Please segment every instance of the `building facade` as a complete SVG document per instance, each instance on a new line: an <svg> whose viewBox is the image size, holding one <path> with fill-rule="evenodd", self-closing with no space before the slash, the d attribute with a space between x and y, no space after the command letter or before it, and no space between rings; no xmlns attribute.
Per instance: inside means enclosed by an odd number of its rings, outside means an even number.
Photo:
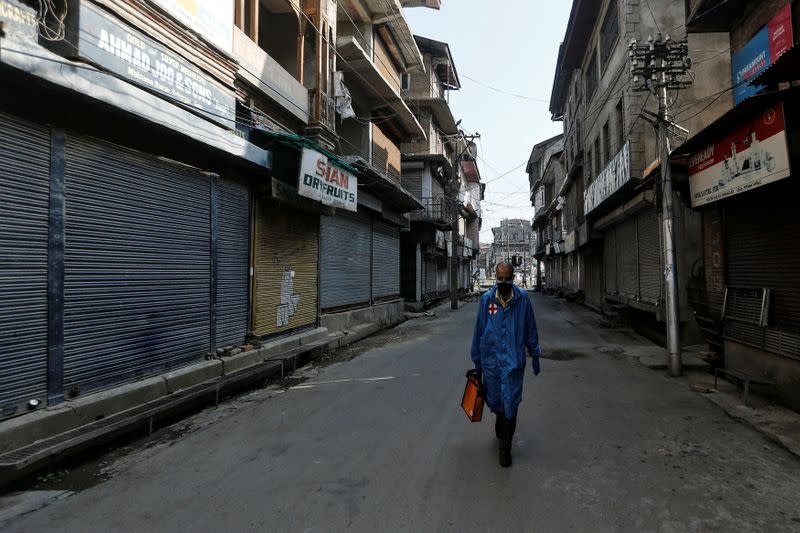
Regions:
<svg viewBox="0 0 800 533"><path fill-rule="evenodd" d="M401 272L401 233L410 227L409 214L423 209L421 201L403 186L400 144L427 138L427 134L401 95L404 75L427 72L399 1L274 0L198 1L195 13L169 1L85 0L68 2L69 9L41 25L33 2L1 0L5 36L0 44L0 70L8 97L0 105L0 186L2 226L0 232L0 341L6 352L0 360L0 420L67 402L106 388L229 355L247 342L345 330L363 322L389 323L402 319ZM437 8L438 2L407 3Z"/></svg>
<svg viewBox="0 0 800 533"><path fill-rule="evenodd" d="M800 155L794 140L798 133L794 80L800 78L796 65L799 11L797 4L785 1L735 2L726 3L695 0L688 2L687 25L689 31L705 35L723 32L731 47L722 55L732 68L724 80L726 113L715 122L710 122L674 151L672 165L689 181L687 202L702 220L702 244L701 281L694 286L691 302L713 351L717 352L726 368L774 383L776 396L796 410L800 409L800 263L798 259L800 231L793 205L799 191L794 171Z"/></svg>
<svg viewBox="0 0 800 533"><path fill-rule="evenodd" d="M493 269L499 262L510 262L515 268L515 280L520 286L527 287L532 286L535 280L535 261L531 254L531 249L533 238L530 221L525 219L502 219L500 226L492 228L493 235L492 254L494 262Z"/></svg>

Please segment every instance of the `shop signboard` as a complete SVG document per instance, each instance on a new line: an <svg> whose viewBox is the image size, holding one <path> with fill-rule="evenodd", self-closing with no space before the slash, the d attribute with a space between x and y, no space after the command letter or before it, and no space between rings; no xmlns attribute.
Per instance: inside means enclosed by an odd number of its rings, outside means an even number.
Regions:
<svg viewBox="0 0 800 533"><path fill-rule="evenodd" d="M357 204L358 186L357 179L352 173L332 163L326 155L309 148L303 148L298 185L298 191L300 195L313 199L325 205L354 212L357 212Z"/></svg>
<svg viewBox="0 0 800 533"><path fill-rule="evenodd" d="M760 92L763 87L751 85L748 81L764 70L793 45L793 33L791 15L791 6L787 3L771 21L756 34L744 47L733 55L731 60L735 103L739 104L747 98Z"/></svg>
<svg viewBox="0 0 800 533"><path fill-rule="evenodd" d="M37 13L34 9L15 0L0 0L0 22L2 22L4 34L3 39L7 45L8 42L17 42L36 43L38 38L38 20Z"/></svg>
<svg viewBox="0 0 800 533"><path fill-rule="evenodd" d="M208 119L229 128L235 125L235 97L232 90L227 89L178 54L87 2L82 2L80 21L80 55L119 76L160 95L171 101L175 101L203 114Z"/></svg>
<svg viewBox="0 0 800 533"><path fill-rule="evenodd" d="M179 21L225 52L230 54L232 50L234 19L234 0L151 0L157 5L169 13Z"/></svg>
<svg viewBox="0 0 800 533"><path fill-rule="evenodd" d="M630 164L630 145L627 141L620 151L614 157L599 175L588 187L584 194L584 213L588 214L596 208L603 202L629 182L631 177Z"/></svg>
<svg viewBox="0 0 800 533"><path fill-rule="evenodd" d="M688 173L690 184L692 206L697 207L777 181L790 176L790 167L783 104L779 102L746 121L712 144L690 156Z"/></svg>

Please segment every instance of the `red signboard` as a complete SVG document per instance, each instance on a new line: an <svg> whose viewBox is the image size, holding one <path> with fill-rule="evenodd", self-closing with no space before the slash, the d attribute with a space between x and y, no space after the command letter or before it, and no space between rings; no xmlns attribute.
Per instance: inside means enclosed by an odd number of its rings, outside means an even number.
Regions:
<svg viewBox="0 0 800 533"><path fill-rule="evenodd" d="M771 106L744 123L710 146L691 155L688 169L692 199L692 206L696 207L788 177L790 172L783 104L779 102Z"/></svg>

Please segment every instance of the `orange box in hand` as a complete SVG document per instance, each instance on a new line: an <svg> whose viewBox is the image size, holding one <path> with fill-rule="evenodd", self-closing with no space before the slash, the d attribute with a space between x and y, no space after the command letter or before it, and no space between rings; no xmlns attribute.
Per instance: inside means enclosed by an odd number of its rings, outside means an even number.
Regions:
<svg viewBox="0 0 800 533"><path fill-rule="evenodd" d="M484 399L481 390L481 384L477 376L473 375L468 375L466 385L462 399L461 405L467 416L471 422L477 422L481 421L484 404Z"/></svg>

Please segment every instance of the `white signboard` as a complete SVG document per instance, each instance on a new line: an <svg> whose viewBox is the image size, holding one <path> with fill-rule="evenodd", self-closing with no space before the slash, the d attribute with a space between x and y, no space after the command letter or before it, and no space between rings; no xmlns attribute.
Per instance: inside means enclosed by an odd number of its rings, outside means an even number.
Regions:
<svg viewBox="0 0 800 533"><path fill-rule="evenodd" d="M630 152L629 143L626 143L617 155L611 160L607 166L593 182L589 186L584 194L584 213L588 214L597 207L604 201L630 181Z"/></svg>
<svg viewBox="0 0 800 533"><path fill-rule="evenodd" d="M234 0L151 0L156 4L187 26L230 55L232 51L234 18Z"/></svg>
<svg viewBox="0 0 800 533"><path fill-rule="evenodd" d="M358 186L356 177L351 173L337 166L333 166L326 155L311 149L303 148L298 186L298 194L316 200L325 205L357 212L357 200Z"/></svg>
<svg viewBox="0 0 800 533"><path fill-rule="evenodd" d="M688 169L692 206L696 207L711 203L791 176L783 103L777 103L726 134L707 147L691 155Z"/></svg>

